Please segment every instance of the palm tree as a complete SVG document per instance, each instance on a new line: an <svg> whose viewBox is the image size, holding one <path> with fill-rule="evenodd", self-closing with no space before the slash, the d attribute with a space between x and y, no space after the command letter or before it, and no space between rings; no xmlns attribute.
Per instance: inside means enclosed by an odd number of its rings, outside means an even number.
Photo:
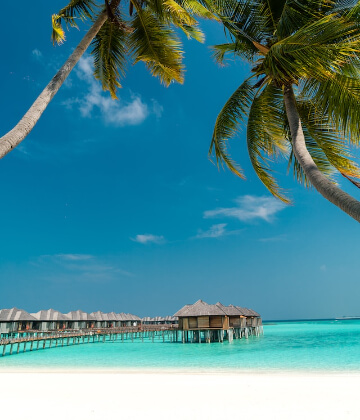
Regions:
<svg viewBox="0 0 360 420"><path fill-rule="evenodd" d="M335 177L338 172L359 187L360 169L353 160L351 149L360 143L360 80L359 76L360 60L360 6L356 0L203 0L222 19L231 42L214 47L214 56L219 63L223 63L227 52L250 62L252 74L234 92L218 115L215 125L209 154L214 152L218 165L223 163L236 175L243 178L243 172L228 153L228 140L234 137L242 123L247 122L247 148L252 165L259 178L272 194L284 202L290 202L273 176L270 164L284 157L298 181L308 186L313 185L318 192L360 223L360 202L336 186Z"/></svg>
<svg viewBox="0 0 360 420"><path fill-rule="evenodd" d="M83 54L91 44L93 48L91 52L94 58L94 77L101 81L103 89L110 91L111 96L116 100L116 91L120 86L120 80L124 75L129 54L134 64L142 60L150 72L159 78L164 85L168 86L172 81L183 83L183 71L181 43L175 32L174 27L182 30L186 35L199 41L203 41L203 34L200 30L194 16L201 16L205 18L213 18L213 14L195 0L129 0L122 8L119 0L107 0L101 5L94 0L71 0L69 4L57 14L52 16L52 39L54 43L61 44L65 39L63 24L68 28L77 26L77 20L92 20L92 25L74 51L38 97L17 125L0 139L0 159L17 146L31 131L50 102Z"/></svg>

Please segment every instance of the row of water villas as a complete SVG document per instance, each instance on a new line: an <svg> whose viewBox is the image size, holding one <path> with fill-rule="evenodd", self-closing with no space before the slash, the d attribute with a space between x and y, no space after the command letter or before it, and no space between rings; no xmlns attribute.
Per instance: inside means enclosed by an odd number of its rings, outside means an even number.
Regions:
<svg viewBox="0 0 360 420"><path fill-rule="evenodd" d="M252 335L257 336L263 333L262 320L259 314L253 310L233 305L225 306L219 302L215 304L208 304L200 299L195 304L186 305L172 316L149 318L151 317L141 318L135 315L122 313L104 313L100 311L89 313L78 310L64 314L52 309L31 313L16 308L0 310L0 345L2 339L23 338L27 336L40 337L44 334L64 334L71 333L83 337L84 334L99 334L105 341L105 336L113 337L118 335L122 340L130 334L131 339L148 337L158 335L165 339L166 335L171 341L194 342L210 342L227 340L232 343L233 339L247 338Z"/></svg>
<svg viewBox="0 0 360 420"><path fill-rule="evenodd" d="M10 309L4 309L0 310L0 337L4 337L11 336L17 333L34 331L45 332L51 331L72 330L98 329L128 327L135 327L141 324L141 318L135 315L123 313L104 313L100 311L94 312L90 314L80 310L74 311L64 314L58 311L52 309L46 310L42 310L36 313L29 313L24 310L14 308Z"/></svg>

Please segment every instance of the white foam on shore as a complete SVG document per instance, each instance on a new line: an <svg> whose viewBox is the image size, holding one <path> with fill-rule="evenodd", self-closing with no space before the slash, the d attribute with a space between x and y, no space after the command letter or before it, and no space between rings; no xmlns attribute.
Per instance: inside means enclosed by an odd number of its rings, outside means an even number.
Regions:
<svg viewBox="0 0 360 420"><path fill-rule="evenodd" d="M202 374L165 372L129 373L110 372L102 373L93 371L52 373L8 373L3 370L0 374L0 406L1 418L8 416L14 418L63 420L152 419L217 419L227 418L236 419L310 419L339 420L360 418L360 407L358 403L358 391L360 387L360 373L354 373L268 373L239 373L235 374L213 373Z"/></svg>

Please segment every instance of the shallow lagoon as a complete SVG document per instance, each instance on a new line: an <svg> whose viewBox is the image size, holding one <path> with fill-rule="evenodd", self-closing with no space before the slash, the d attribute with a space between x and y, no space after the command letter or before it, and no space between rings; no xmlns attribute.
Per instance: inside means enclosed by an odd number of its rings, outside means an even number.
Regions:
<svg viewBox="0 0 360 420"><path fill-rule="evenodd" d="M156 342L136 340L84 344L22 352L10 356L0 357L0 370L110 370L114 371L135 370L147 371L170 370L211 372L218 371L236 372L241 371L337 371L360 371L360 320L322 320L318 321L300 321L264 323L264 336L235 340L230 345L228 342L207 344L163 342L161 338L155 339Z"/></svg>

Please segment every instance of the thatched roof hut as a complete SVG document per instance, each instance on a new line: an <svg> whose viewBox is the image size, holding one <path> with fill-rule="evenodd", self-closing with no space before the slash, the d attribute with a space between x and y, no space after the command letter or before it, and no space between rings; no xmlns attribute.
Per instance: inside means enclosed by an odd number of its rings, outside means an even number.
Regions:
<svg viewBox="0 0 360 420"><path fill-rule="evenodd" d="M58 311L51 309L47 309L49 310L41 310L36 313L32 313L31 315L39 321L69 321L69 318L62 313Z"/></svg>
<svg viewBox="0 0 360 420"><path fill-rule="evenodd" d="M33 323L37 321L33 316L24 310L19 309L14 307L10 309L0 309L0 334L7 334L11 332L15 332L24 330L28 330L32 328Z"/></svg>
<svg viewBox="0 0 360 420"><path fill-rule="evenodd" d="M226 306L218 302L215 304L208 304L201 300L199 300L192 305L186 305L173 315L179 317L179 328L184 330L207 329L226 329L230 327L236 327L240 328L247 326L247 318L259 318L260 316L257 312L244 308L232 305ZM252 325L253 321L249 323Z"/></svg>
<svg viewBox="0 0 360 420"><path fill-rule="evenodd" d="M19 309L14 307L15 308L7 309L1 309L0 312L0 322L5 322L24 321L36 321L36 318L32 315L24 310Z"/></svg>
<svg viewBox="0 0 360 420"><path fill-rule="evenodd" d="M73 321L95 321L96 319L94 316L81 310L76 310L78 311L72 311L66 314L65 313L66 317Z"/></svg>

